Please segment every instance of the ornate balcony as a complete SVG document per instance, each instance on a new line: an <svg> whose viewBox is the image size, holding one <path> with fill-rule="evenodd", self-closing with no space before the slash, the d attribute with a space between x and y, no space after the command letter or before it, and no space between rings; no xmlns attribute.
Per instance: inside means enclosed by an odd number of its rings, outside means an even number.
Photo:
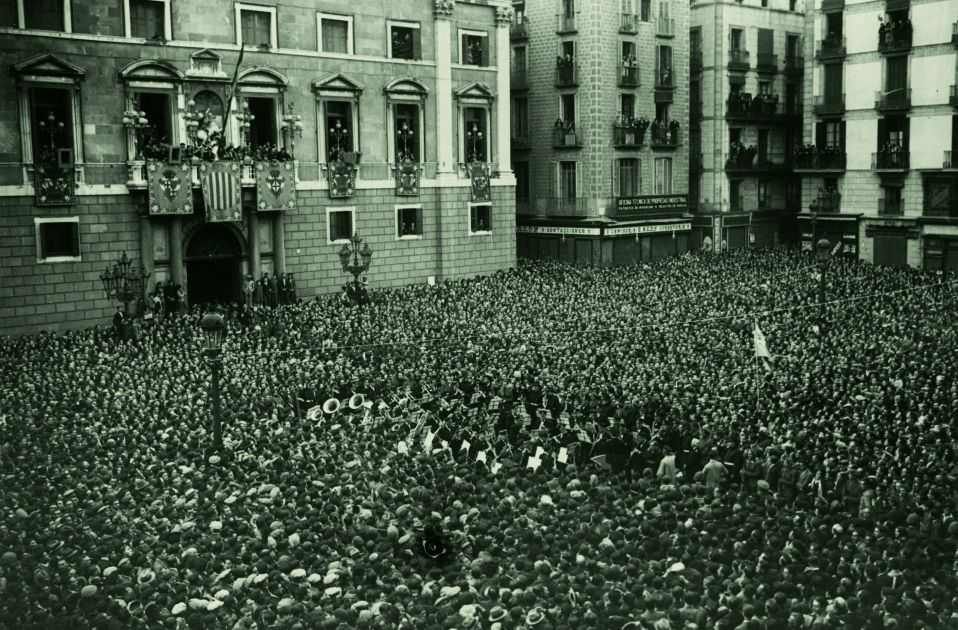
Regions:
<svg viewBox="0 0 958 630"><path fill-rule="evenodd" d="M839 213L841 209L841 194L837 191L820 191L812 201L809 207L810 211L814 213Z"/></svg>
<svg viewBox="0 0 958 630"><path fill-rule="evenodd" d="M510 36L513 41L527 40L529 36L528 30L529 22L527 15L521 15L514 18L510 26Z"/></svg>
<svg viewBox="0 0 958 630"><path fill-rule="evenodd" d="M778 56L774 54L764 53L758 53L756 63L756 71L763 74L776 74L779 72L778 61Z"/></svg>
<svg viewBox="0 0 958 630"><path fill-rule="evenodd" d="M911 89L899 89L888 92L875 92L875 109L881 112L889 112L906 111L911 108Z"/></svg>
<svg viewBox="0 0 958 630"><path fill-rule="evenodd" d="M833 116L845 114L845 94L839 95L819 95L815 97L814 113L818 116Z"/></svg>
<svg viewBox="0 0 958 630"><path fill-rule="evenodd" d="M557 61L555 76L556 87L561 88L577 87L578 83L578 70L576 61L560 58Z"/></svg>
<svg viewBox="0 0 958 630"><path fill-rule="evenodd" d="M622 13L620 16L620 33L625 34L634 35L639 32L639 17L637 14L629 13Z"/></svg>
<svg viewBox="0 0 958 630"><path fill-rule="evenodd" d="M728 70L730 71L747 72L750 67L750 55L749 51L740 49L729 50Z"/></svg>
<svg viewBox="0 0 958 630"><path fill-rule="evenodd" d="M799 75L804 74L804 56L787 55L785 58L785 73L789 75Z"/></svg>
<svg viewBox="0 0 958 630"><path fill-rule="evenodd" d="M657 149L668 150L677 148L680 143L679 138L680 124L675 120L667 122L654 121L651 125L651 140L650 144L653 149Z"/></svg>
<svg viewBox="0 0 958 630"><path fill-rule="evenodd" d="M779 102L778 95L771 94L759 95L754 97L749 93L739 93L730 95L726 102L726 121L785 123L791 118L801 117L801 110L788 110L783 103Z"/></svg>
<svg viewBox="0 0 958 630"><path fill-rule="evenodd" d="M901 216L903 213L903 203L901 199L878 199L878 212L880 216Z"/></svg>
<svg viewBox="0 0 958 630"><path fill-rule="evenodd" d="M640 76L638 64L635 60L623 60L620 65L619 79L618 83L620 87L631 88L639 87L640 83Z"/></svg>
<svg viewBox="0 0 958 630"><path fill-rule="evenodd" d="M909 152L906 151L900 150L888 150L872 153L872 170L879 172L905 172L909 170Z"/></svg>
<svg viewBox="0 0 958 630"><path fill-rule="evenodd" d="M912 47L912 25L909 19L904 21L893 26L884 24L880 25L878 32L878 49L881 54L908 52Z"/></svg>
<svg viewBox="0 0 958 630"><path fill-rule="evenodd" d="M575 15L557 14L557 25L556 30L557 34L569 34L577 32L576 18Z"/></svg>
<svg viewBox="0 0 958 630"><path fill-rule="evenodd" d="M553 131L553 147L556 149L577 149L581 148L583 139L581 131L577 130L573 123L557 123Z"/></svg>
<svg viewBox="0 0 958 630"><path fill-rule="evenodd" d="M613 128L614 144L617 149L639 149L644 143L646 131L649 125L649 120L637 119L624 120L620 118L615 121Z"/></svg>
<svg viewBox="0 0 958 630"><path fill-rule="evenodd" d="M816 52L816 57L819 61L845 59L846 54L846 38L839 36L829 36L819 42L819 46Z"/></svg>
<svg viewBox="0 0 958 630"><path fill-rule="evenodd" d="M810 145L796 151L793 161L794 165L793 170L797 173L843 173L846 169L847 155L841 147L815 147Z"/></svg>
<svg viewBox="0 0 958 630"><path fill-rule="evenodd" d="M784 154L757 154L755 147L741 147L732 151L725 164L726 173L732 175L745 175L776 174L788 172L790 168Z"/></svg>
<svg viewBox="0 0 958 630"><path fill-rule="evenodd" d="M675 36L675 22L673 18L665 18L661 17L656 20L657 25L656 34L659 37L671 38Z"/></svg>

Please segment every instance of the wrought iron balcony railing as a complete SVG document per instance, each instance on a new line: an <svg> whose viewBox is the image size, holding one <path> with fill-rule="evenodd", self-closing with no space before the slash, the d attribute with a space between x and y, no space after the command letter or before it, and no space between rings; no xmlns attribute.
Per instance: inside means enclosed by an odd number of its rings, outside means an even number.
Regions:
<svg viewBox="0 0 958 630"><path fill-rule="evenodd" d="M637 62L633 60L623 60L620 65L619 82L619 86L631 88L638 87L640 84L639 75L640 77L639 68Z"/></svg>
<svg viewBox="0 0 958 630"><path fill-rule="evenodd" d="M899 216L903 214L903 204L901 199L878 199L878 214L884 216Z"/></svg>
<svg viewBox="0 0 958 630"><path fill-rule="evenodd" d="M839 147L815 147L813 151L801 149L796 153L793 159L793 167L796 172L842 172L846 170L847 156L844 150Z"/></svg>
<svg viewBox="0 0 958 630"><path fill-rule="evenodd" d="M844 58L846 55L846 38L832 35L827 37L819 42L819 46L816 53L816 57L820 60Z"/></svg>
<svg viewBox="0 0 958 630"><path fill-rule="evenodd" d="M622 13L620 16L620 32L624 34L637 34L639 30L639 17L637 14L629 13Z"/></svg>
<svg viewBox="0 0 958 630"><path fill-rule="evenodd" d="M801 110L797 108L788 108L785 103L779 101L778 95L771 94L759 95L754 97L748 93L738 93L729 96L726 102L726 120L734 120L764 122L787 122L787 119L801 116Z"/></svg>
<svg viewBox="0 0 958 630"><path fill-rule="evenodd" d="M675 22L673 18L666 18L660 17L657 21L656 35L660 37L674 37L675 33Z"/></svg>
<svg viewBox="0 0 958 630"><path fill-rule="evenodd" d="M577 86L578 82L578 68L577 63L563 60L557 63L555 77L556 87L562 88L573 87Z"/></svg>
<svg viewBox="0 0 958 630"><path fill-rule="evenodd" d="M819 95L815 97L814 113L819 116L834 115L839 115L845 113L845 94L839 95Z"/></svg>
<svg viewBox="0 0 958 630"><path fill-rule="evenodd" d="M888 25L883 25L879 27L878 34L878 49L880 53L906 52L912 48L912 26L910 21L907 20L894 26Z"/></svg>
<svg viewBox="0 0 958 630"><path fill-rule="evenodd" d="M528 31L529 21L527 16L521 15L514 18L510 26L510 35L512 40L523 40L528 39L529 34Z"/></svg>
<svg viewBox="0 0 958 630"><path fill-rule="evenodd" d="M893 149L872 153L872 170L881 171L907 171L909 168L909 152L898 149Z"/></svg>
<svg viewBox="0 0 958 630"><path fill-rule="evenodd" d="M779 73L778 58L777 54L762 53L758 53L756 61L756 68L757 72L767 74Z"/></svg>
<svg viewBox="0 0 958 630"><path fill-rule="evenodd" d="M575 15L557 14L557 25L556 30L558 34L563 34L576 32L577 28Z"/></svg>
<svg viewBox="0 0 958 630"><path fill-rule="evenodd" d="M729 51L728 70L747 71L750 66L750 55L749 51L741 49L733 49Z"/></svg>
<svg viewBox="0 0 958 630"><path fill-rule="evenodd" d="M790 170L790 166L785 155L780 153L773 153L757 154L753 151L742 151L734 155L730 155L725 164L726 173L749 174L762 174L781 173Z"/></svg>
<svg viewBox="0 0 958 630"><path fill-rule="evenodd" d="M667 149L673 149L680 145L680 128L677 121L661 122L657 121L652 123L650 128L651 132L651 143L652 148Z"/></svg>
<svg viewBox="0 0 958 630"><path fill-rule="evenodd" d="M886 92L879 91L875 93L875 106L876 110L885 112L892 111L903 111L911 108L911 88L907 89L899 89Z"/></svg>
<svg viewBox="0 0 958 630"><path fill-rule="evenodd" d="M644 143L645 135L647 128L626 122L616 121L613 126L613 138L616 148L640 148Z"/></svg>
<svg viewBox="0 0 958 630"><path fill-rule="evenodd" d="M574 125L564 125L560 127L556 126L553 130L553 147L559 149L572 149L581 148L583 139L581 130L577 130Z"/></svg>

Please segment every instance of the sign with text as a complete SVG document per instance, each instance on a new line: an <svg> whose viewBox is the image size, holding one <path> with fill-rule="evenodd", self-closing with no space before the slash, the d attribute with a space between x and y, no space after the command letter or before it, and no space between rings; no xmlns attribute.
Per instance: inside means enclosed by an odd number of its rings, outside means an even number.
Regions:
<svg viewBox="0 0 958 630"><path fill-rule="evenodd" d="M517 225L516 228L517 233L536 234L550 234L571 236L600 236L601 232L600 228L575 227L557 226L541 226Z"/></svg>
<svg viewBox="0 0 958 630"><path fill-rule="evenodd" d="M668 232L691 231L691 222L687 223L654 224L623 227L607 228L605 231L606 236L612 236L635 235L657 233Z"/></svg>
<svg viewBox="0 0 958 630"><path fill-rule="evenodd" d="M620 197L616 199L616 209L620 212L639 212L649 210L661 211L662 210L669 210L686 211L688 207L687 195L642 195L644 196L624 197Z"/></svg>

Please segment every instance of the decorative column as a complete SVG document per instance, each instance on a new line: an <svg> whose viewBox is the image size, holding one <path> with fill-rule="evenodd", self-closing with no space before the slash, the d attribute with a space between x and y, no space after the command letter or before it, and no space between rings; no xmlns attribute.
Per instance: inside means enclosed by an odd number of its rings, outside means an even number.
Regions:
<svg viewBox="0 0 958 630"><path fill-rule="evenodd" d="M455 125L453 119L451 58L451 22L455 4L454 0L434 0L434 12L435 22L434 29L436 64L437 149L438 171L440 175L454 173L456 168L453 151L453 133Z"/></svg>
<svg viewBox="0 0 958 630"><path fill-rule="evenodd" d="M513 10L508 7L496 7L496 18L497 98L496 116L497 144L497 157L498 169L500 173L508 174L511 170L511 115L510 90L511 40L510 29L513 18Z"/></svg>
<svg viewBox="0 0 958 630"><path fill-rule="evenodd" d="M273 272L275 276L286 272L285 259L284 212L277 212L274 220L273 231Z"/></svg>
<svg viewBox="0 0 958 630"><path fill-rule="evenodd" d="M249 273L257 280L260 276L260 258L258 228L258 215L254 208L248 211L248 246L249 258L248 265Z"/></svg>

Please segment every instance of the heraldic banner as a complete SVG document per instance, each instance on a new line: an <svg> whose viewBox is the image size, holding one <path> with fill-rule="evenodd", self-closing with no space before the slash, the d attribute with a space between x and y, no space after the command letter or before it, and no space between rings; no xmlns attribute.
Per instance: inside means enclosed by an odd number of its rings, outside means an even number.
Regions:
<svg viewBox="0 0 958 630"><path fill-rule="evenodd" d="M260 161L255 164L256 182L257 206L258 211L268 211L291 210L296 209L296 187L294 167L292 161Z"/></svg>
<svg viewBox="0 0 958 630"><path fill-rule="evenodd" d="M201 162L199 177L203 192L207 222L219 222L240 221L242 217L242 193L239 163L231 161Z"/></svg>
<svg viewBox="0 0 958 630"><path fill-rule="evenodd" d="M151 160L146 163L148 186L148 202L150 215L189 215L193 213L192 169L189 163L172 164L165 162Z"/></svg>

